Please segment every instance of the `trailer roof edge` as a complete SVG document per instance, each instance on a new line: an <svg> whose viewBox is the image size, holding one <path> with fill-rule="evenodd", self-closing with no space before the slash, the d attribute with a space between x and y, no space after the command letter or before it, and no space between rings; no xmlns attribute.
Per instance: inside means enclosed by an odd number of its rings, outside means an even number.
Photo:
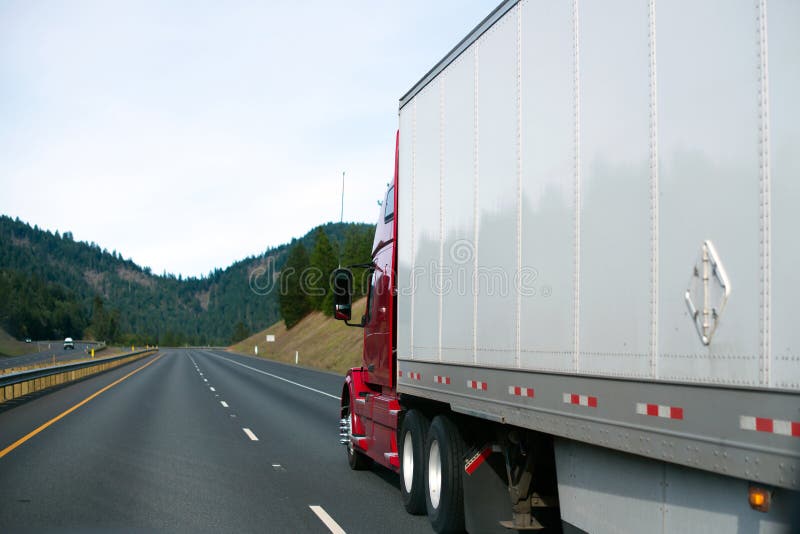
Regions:
<svg viewBox="0 0 800 534"><path fill-rule="evenodd" d="M431 69L404 95L400 98L399 105L400 110L439 74L504 15L517 4L521 0L505 0L486 17L480 23Z"/></svg>

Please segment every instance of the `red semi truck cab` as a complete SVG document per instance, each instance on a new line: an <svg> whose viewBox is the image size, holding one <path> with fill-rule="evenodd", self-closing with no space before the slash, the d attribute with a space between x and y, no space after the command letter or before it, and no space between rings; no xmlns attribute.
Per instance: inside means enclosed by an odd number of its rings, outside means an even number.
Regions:
<svg viewBox="0 0 800 534"><path fill-rule="evenodd" d="M347 373L341 396L341 442L347 445L348 457L351 467L360 468L368 465L367 457L395 471L399 471L397 432L400 409L396 392L396 378L397 370L395 358L396 292L395 279L397 221L395 210L397 196L397 149L399 138L399 131L396 138L394 181L389 186L381 206L372 251L367 305L360 323L352 326L363 326L364 332L362 367L352 369ZM336 317L340 319L349 319L349 312L345 318L337 308Z"/></svg>

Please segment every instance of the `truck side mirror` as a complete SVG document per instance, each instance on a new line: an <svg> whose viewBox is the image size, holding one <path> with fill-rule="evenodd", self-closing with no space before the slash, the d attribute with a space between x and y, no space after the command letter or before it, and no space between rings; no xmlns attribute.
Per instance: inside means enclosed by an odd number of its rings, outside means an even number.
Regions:
<svg viewBox="0 0 800 534"><path fill-rule="evenodd" d="M332 278L333 285L334 319L347 321L351 320L352 300L353 274L349 269L340 268L333 271Z"/></svg>

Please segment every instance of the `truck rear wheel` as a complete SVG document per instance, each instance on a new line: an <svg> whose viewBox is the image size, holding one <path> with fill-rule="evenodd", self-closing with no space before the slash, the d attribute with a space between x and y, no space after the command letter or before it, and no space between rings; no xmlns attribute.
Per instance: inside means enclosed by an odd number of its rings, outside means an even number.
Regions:
<svg viewBox="0 0 800 534"><path fill-rule="evenodd" d="M433 529L438 533L450 533L463 532L465 527L462 470L465 445L457 426L447 416L437 416L431 425L428 435L426 449L427 467L425 480L427 513Z"/></svg>
<svg viewBox="0 0 800 534"><path fill-rule="evenodd" d="M425 451L427 437L430 425L428 418L418 410L410 410L403 419L398 442L400 447L400 486L404 507L408 513L416 515L424 514L426 510L425 497Z"/></svg>

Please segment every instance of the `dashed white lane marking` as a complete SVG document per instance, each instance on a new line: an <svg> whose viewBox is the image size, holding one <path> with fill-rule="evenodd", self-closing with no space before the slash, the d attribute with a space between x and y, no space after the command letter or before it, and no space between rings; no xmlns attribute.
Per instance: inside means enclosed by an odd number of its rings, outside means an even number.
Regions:
<svg viewBox="0 0 800 534"><path fill-rule="evenodd" d="M214 356L240 366L285 382L320 394L340 401L340 397L302 384L295 382L274 374L255 368L221 356L211 354Z"/></svg>
<svg viewBox="0 0 800 534"><path fill-rule="evenodd" d="M210 389L209 387L210 391L214 392L216 391L214 387L210 387Z"/></svg>
<svg viewBox="0 0 800 534"><path fill-rule="evenodd" d="M315 505L310 505L309 507L328 528L332 534L347 534L336 522L321 506Z"/></svg>
<svg viewBox="0 0 800 534"><path fill-rule="evenodd" d="M225 401L220 401L221 405L226 408L230 407L229 406Z"/></svg>
<svg viewBox="0 0 800 534"><path fill-rule="evenodd" d="M204 378L204 381L207 382L209 382L207 381L209 380Z"/></svg>
<svg viewBox="0 0 800 534"><path fill-rule="evenodd" d="M248 428L243 428L244 433L253 441L258 441L258 437Z"/></svg>

